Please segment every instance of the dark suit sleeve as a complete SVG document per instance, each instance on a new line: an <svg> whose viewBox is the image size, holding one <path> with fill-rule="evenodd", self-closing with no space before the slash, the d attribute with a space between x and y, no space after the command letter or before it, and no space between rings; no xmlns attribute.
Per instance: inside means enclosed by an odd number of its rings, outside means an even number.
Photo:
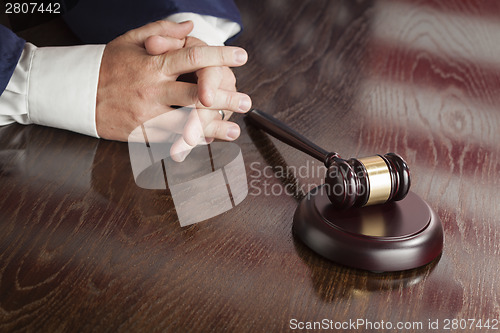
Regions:
<svg viewBox="0 0 500 333"><path fill-rule="evenodd" d="M14 71L21 55L25 42L24 40L20 38L7 28L0 24L0 96L7 86Z"/></svg>
<svg viewBox="0 0 500 333"><path fill-rule="evenodd" d="M228 19L241 25L241 18L238 9L232 0L124 0L80 0L76 6L64 15L64 19L77 36L85 43L106 43L120 35L132 29L137 28L153 21L162 19L175 13L188 12Z"/></svg>

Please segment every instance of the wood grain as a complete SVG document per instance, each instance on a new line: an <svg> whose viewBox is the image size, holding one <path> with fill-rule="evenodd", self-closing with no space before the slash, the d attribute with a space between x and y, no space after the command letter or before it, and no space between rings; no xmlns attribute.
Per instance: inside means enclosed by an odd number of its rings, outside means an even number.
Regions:
<svg viewBox="0 0 500 333"><path fill-rule="evenodd" d="M321 146L340 152L346 158L395 151L405 157L411 167L414 191L429 202L441 218L446 233L443 255L429 265L411 271L379 274L351 269L320 258L293 237L290 225L298 201L309 188L322 182L321 164L246 125L242 117L234 117L243 129L238 143L242 150L249 180L256 180L259 189L281 189L286 184L293 184L294 194L256 195L255 188L241 204L224 214L193 226L180 229L171 195L168 191L139 189L134 183L126 144L94 139L54 129L14 124L0 129L0 331L95 331L250 332L289 331L291 318L301 321L345 321L363 319L374 322L422 322L424 330L409 329L404 332L425 331L430 320L459 319L500 319L500 283L497 270L500 265L499 175L500 169L499 129L500 63L497 24L500 9L495 1L429 0L407 1L238 1L246 29L235 42L249 51L249 64L236 70L239 89L252 95L254 105L286 122ZM278 171L303 166L310 173L304 177Z"/></svg>

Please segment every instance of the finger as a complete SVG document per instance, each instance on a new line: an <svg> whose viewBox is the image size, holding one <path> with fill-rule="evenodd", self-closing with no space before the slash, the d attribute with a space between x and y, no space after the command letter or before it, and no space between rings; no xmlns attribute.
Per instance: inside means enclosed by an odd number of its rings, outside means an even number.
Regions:
<svg viewBox="0 0 500 333"><path fill-rule="evenodd" d="M164 20L160 20L148 24L136 29L129 31L124 35L130 38L134 41L141 44L150 36L157 35L176 38L181 39L185 38L192 30L194 26L193 22L189 21L178 23L168 21Z"/></svg>
<svg viewBox="0 0 500 333"><path fill-rule="evenodd" d="M144 44L146 50L149 55L160 55L166 52L179 49L183 47L186 39L179 39L170 37L166 37L155 35L147 38Z"/></svg>
<svg viewBox="0 0 500 333"><path fill-rule="evenodd" d="M178 75L193 72L205 67L222 66L228 66L235 67L240 66L246 63L248 56L245 50L239 47L217 46L194 46L196 47L184 48L179 50L173 51L161 56L163 59L163 71L168 75Z"/></svg>
<svg viewBox="0 0 500 333"><path fill-rule="evenodd" d="M231 141L235 140L240 136L241 130L239 126L235 123L226 121L218 120L214 120L207 125L204 129L204 133L205 137L211 137L222 140Z"/></svg>
<svg viewBox="0 0 500 333"><path fill-rule="evenodd" d="M235 112L242 113L248 112L251 108L252 104L251 98L246 94L234 91L229 91L218 89L216 92L213 105L209 108L215 110L226 110Z"/></svg>
<svg viewBox="0 0 500 333"><path fill-rule="evenodd" d="M206 117L210 117L210 113L203 110L198 110L194 109L189 113L189 118L183 130L182 136L177 138L171 147L170 152L172 159L178 162L182 162L191 151L195 147L199 145L206 145L212 143L215 139L212 137L206 137L204 134L203 124L212 120Z"/></svg>
<svg viewBox="0 0 500 333"><path fill-rule="evenodd" d="M218 120L213 120L206 125L201 128L197 124L193 123L186 125L185 130L183 134L183 141L188 145L192 147L202 144L206 144L210 143L212 138L228 141L232 141L236 139L240 136L241 131L239 126L235 123L226 121Z"/></svg>
<svg viewBox="0 0 500 333"><path fill-rule="evenodd" d="M201 121L196 115L191 119L197 119L194 121L186 124L185 130L182 136L178 138L170 148L170 155L174 161L181 162L185 159L192 149L198 145L211 143L215 139L219 139L228 141L232 141L238 138L241 132L240 127L236 124L231 122L216 120L211 121L208 125L203 128L200 127Z"/></svg>
<svg viewBox="0 0 500 333"><path fill-rule="evenodd" d="M164 84L162 98L163 96L161 103L167 106L175 105L182 106L193 106L198 109L225 110L241 113L249 111L252 104L250 97L243 93L238 92L221 90L219 89L215 91L214 101L210 107L207 107L201 103L198 94L198 86L195 84L183 82L171 82Z"/></svg>
<svg viewBox="0 0 500 333"><path fill-rule="evenodd" d="M195 145L206 143L205 138L203 126L211 120L206 116L210 117L209 112L208 114L202 110L193 109L189 116L189 118L185 125L183 132L183 138L185 142L189 145L194 147Z"/></svg>
<svg viewBox="0 0 500 333"><path fill-rule="evenodd" d="M173 143L170 149L170 155L173 161L180 162L184 161L187 156L191 151L191 150L195 147L190 145L185 142L182 136L181 136Z"/></svg>
<svg viewBox="0 0 500 333"><path fill-rule="evenodd" d="M172 145L170 149L170 155L173 160L177 162L183 162L185 159L189 154L195 147L191 146L184 141L183 137L179 137ZM207 140L206 144L210 144L215 140L212 138L207 138Z"/></svg>
<svg viewBox="0 0 500 333"><path fill-rule="evenodd" d="M223 78L222 67L206 67L208 68L203 68L197 71L196 74L198 78L198 96L200 101L204 106L209 107L213 105L215 97L215 92L220 86L221 82Z"/></svg>
<svg viewBox="0 0 500 333"><path fill-rule="evenodd" d="M163 89L162 98L159 102L167 106L175 105L180 106L194 106L199 105L198 90L197 85L193 83L182 82L180 81L173 82L168 82L163 85Z"/></svg>
<svg viewBox="0 0 500 333"><path fill-rule="evenodd" d="M239 137L240 133L240 129L238 125L234 123L220 120L220 116L218 112L216 112L204 109L194 109L190 115L183 132L183 138L186 143L191 146L194 146L202 144L207 144L207 138L213 138L231 141Z"/></svg>
<svg viewBox="0 0 500 333"><path fill-rule="evenodd" d="M219 87L221 89L231 91L236 91L236 77L230 67L224 66L225 67L221 67L222 71L222 78L221 83Z"/></svg>
<svg viewBox="0 0 500 333"><path fill-rule="evenodd" d="M186 39L186 47L201 46L207 46L208 44L195 37L191 36L187 36Z"/></svg>

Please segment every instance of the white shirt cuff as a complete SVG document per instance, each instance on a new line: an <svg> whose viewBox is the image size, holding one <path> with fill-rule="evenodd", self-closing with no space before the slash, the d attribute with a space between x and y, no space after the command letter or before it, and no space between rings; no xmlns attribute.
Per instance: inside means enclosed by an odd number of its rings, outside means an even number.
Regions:
<svg viewBox="0 0 500 333"><path fill-rule="evenodd" d="M207 15L203 15L192 13L176 13L164 19L178 23L190 20L194 22L194 30L188 35L197 38L212 46L223 46L226 41L241 31L241 26L237 23L229 20Z"/></svg>
<svg viewBox="0 0 500 333"><path fill-rule="evenodd" d="M0 97L0 125L16 122L23 124L37 124L64 129L92 136L98 137L95 116L97 86L102 55L105 45L89 45L65 47L46 47L38 48L30 43L26 43L19 61L6 89Z"/></svg>
<svg viewBox="0 0 500 333"><path fill-rule="evenodd" d="M49 47L39 48L34 51L30 74L28 80L28 114L31 121L37 124L64 129L92 136L97 137L96 120L95 114L97 89L101 60L105 45L81 45L83 46L60 47Z"/></svg>

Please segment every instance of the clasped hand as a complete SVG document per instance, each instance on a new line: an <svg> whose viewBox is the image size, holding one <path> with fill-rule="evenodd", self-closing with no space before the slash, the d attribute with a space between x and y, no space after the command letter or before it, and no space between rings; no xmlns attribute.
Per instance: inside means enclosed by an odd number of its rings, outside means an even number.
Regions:
<svg viewBox="0 0 500 333"><path fill-rule="evenodd" d="M236 91L236 80L230 68L240 66L246 63L248 56L244 49L237 47L218 47L208 46L200 40L187 36L194 26L190 21L179 24L166 21L157 21L126 33L107 44L102 57L97 94L96 113L97 130L100 137L112 140L126 141L130 132L148 120L175 109L171 106L186 106L196 108L202 124L203 133L191 133L200 127L185 128L183 135L185 146L195 146L200 135L210 140L214 138L232 141L240 135L240 129L237 124L227 121L232 112L247 112L251 107L250 96ZM188 73L196 73L197 83L177 82L179 76ZM225 110L225 121L221 120L218 110Z"/></svg>

